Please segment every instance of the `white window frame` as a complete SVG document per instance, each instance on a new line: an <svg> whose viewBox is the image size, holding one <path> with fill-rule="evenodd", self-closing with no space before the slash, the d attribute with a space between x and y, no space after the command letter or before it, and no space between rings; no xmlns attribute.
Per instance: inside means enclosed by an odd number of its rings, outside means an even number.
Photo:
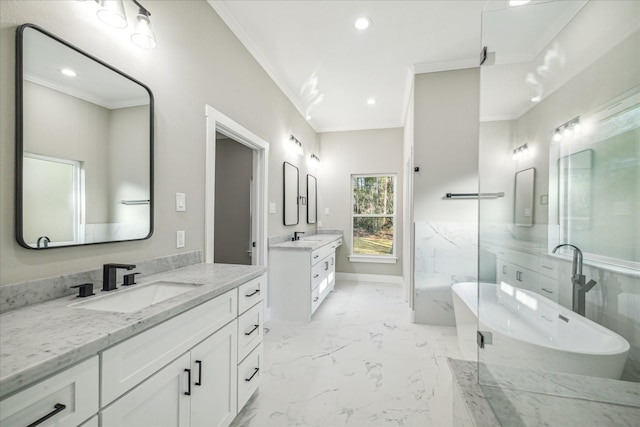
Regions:
<svg viewBox="0 0 640 427"><path fill-rule="evenodd" d="M396 263L398 259L396 255L397 241L397 217L398 208L397 201L397 173L372 173L370 174L352 174L350 178L350 229L351 253L348 258L350 262L373 263ZM392 246L392 254L388 255L370 255L354 254L354 219L359 217L384 218L392 218L394 227ZM356 178L376 178L378 177L391 177L393 181L393 204L394 210L393 214L355 214L353 205L354 201L354 182Z"/></svg>

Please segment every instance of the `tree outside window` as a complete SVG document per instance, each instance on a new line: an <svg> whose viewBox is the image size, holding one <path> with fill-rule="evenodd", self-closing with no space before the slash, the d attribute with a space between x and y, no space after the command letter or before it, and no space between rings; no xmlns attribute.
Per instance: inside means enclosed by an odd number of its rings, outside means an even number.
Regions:
<svg viewBox="0 0 640 427"><path fill-rule="evenodd" d="M395 213L395 175L352 175L352 209L353 255L380 256L392 256L396 253L394 247Z"/></svg>

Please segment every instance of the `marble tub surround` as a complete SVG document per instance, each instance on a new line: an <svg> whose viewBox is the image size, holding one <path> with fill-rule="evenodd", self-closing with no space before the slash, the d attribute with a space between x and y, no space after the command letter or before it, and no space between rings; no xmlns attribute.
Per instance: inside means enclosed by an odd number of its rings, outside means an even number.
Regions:
<svg viewBox="0 0 640 427"><path fill-rule="evenodd" d="M68 306L79 301L75 296L69 296L11 311L0 315L0 397L10 394L27 385L87 358L110 346L237 287L241 284L264 273L267 268L258 266L214 264L195 264L162 273L140 277L139 285L159 281L194 283L202 284L193 290L132 313L117 313L76 308ZM99 298L100 295L83 299ZM120 289L112 292L127 292Z"/></svg>
<svg viewBox="0 0 640 427"><path fill-rule="evenodd" d="M618 381L576 376L574 385L577 389L573 393L582 393L579 389L583 388L585 393L580 398L554 395L478 384L478 364L467 361L450 359L449 362L454 382L453 407L466 406L470 422L461 421L459 425L481 427L493 427L498 425L511 426L624 426L638 425L640 419L640 407L636 405L614 404L590 399L588 393L602 387L611 389L613 394L619 391L618 387L625 389L624 394L628 391L628 384ZM554 372L550 377L542 379L545 382L553 382L557 376ZM462 405L455 405L458 399L462 401ZM537 380L534 376L528 380Z"/></svg>
<svg viewBox="0 0 640 427"><path fill-rule="evenodd" d="M66 296L77 294L77 289L72 289L71 286L87 283L94 283L94 292L102 288L103 273L102 268L91 270L8 285L0 286L0 313L2 313ZM203 250L189 252L140 261L122 260L122 262L131 263L137 265L134 271L142 273L137 278L138 282L145 276L156 274L203 262ZM118 283L122 283L122 272L118 270Z"/></svg>
<svg viewBox="0 0 640 427"><path fill-rule="evenodd" d="M415 222L415 243L414 280L415 288L414 311L414 321L418 323L449 326L454 326L455 322L451 287L454 283L476 281L477 273L477 228L476 224L436 222Z"/></svg>
<svg viewBox="0 0 640 427"><path fill-rule="evenodd" d="M338 280L335 287L309 323L273 321L268 325L269 331L264 337L265 363L261 390L240 413L232 425L236 427L329 426L443 426L452 426L451 399L451 377L446 357L460 357L454 327L411 324L406 315L406 305L403 288L397 284L375 283Z"/></svg>

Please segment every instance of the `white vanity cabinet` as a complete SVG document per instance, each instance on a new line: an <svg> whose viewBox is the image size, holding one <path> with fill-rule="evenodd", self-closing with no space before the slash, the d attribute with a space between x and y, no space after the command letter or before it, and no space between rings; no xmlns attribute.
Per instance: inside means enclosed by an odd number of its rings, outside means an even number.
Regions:
<svg viewBox="0 0 640 427"><path fill-rule="evenodd" d="M499 283L504 282L513 286L533 291L542 295L556 302L559 302L559 288L557 276L557 266L554 260L537 257L532 257L516 251L502 251L497 254L496 263L496 274Z"/></svg>
<svg viewBox="0 0 640 427"><path fill-rule="evenodd" d="M271 314L276 319L298 321L310 321L312 316L327 296L335 287L336 250L342 243L342 239L338 238L316 248L294 246L290 247L284 245L271 247L269 260L271 296Z"/></svg>
<svg viewBox="0 0 640 427"><path fill-rule="evenodd" d="M101 427L183 426L188 427L224 427L230 424L260 383L260 377L252 378L252 389L248 390L244 382L240 388L238 382L246 365L262 363L263 310L260 291L266 277L263 275L169 320L108 349L102 353L102 396Z"/></svg>
<svg viewBox="0 0 640 427"><path fill-rule="evenodd" d="M99 395L98 382L99 376L98 355L89 359L39 382L20 392L0 401L0 426L7 427L41 426L74 427L79 425L97 413L99 408L98 395Z"/></svg>

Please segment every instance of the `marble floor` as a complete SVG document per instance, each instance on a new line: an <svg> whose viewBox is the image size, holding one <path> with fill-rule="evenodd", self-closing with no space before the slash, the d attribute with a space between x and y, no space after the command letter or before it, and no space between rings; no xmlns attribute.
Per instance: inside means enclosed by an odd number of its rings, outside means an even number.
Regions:
<svg viewBox="0 0 640 427"><path fill-rule="evenodd" d="M447 363L447 357L460 358L455 328L411 324L402 289L399 285L346 281L337 283L334 291L328 296L310 323L284 322L273 321L268 325L269 331L264 337L264 368L261 388L233 422L233 427L302 426L330 427L335 426L434 426L443 427L452 425L452 395L451 376Z"/></svg>

